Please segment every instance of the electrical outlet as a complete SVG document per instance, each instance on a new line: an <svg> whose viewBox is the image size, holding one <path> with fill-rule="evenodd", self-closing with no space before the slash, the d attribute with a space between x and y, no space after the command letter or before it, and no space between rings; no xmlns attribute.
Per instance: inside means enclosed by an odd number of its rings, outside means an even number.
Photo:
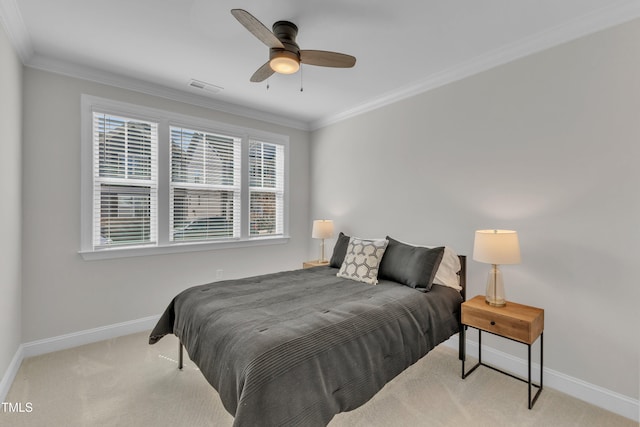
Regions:
<svg viewBox="0 0 640 427"><path fill-rule="evenodd" d="M216 280L221 280L223 277L223 269L220 269L216 270Z"/></svg>

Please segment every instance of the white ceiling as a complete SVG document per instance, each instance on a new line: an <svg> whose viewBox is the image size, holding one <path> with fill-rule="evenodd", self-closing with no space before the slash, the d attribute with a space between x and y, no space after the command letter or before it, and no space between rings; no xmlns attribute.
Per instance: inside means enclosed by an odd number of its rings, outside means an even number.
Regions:
<svg viewBox="0 0 640 427"><path fill-rule="evenodd" d="M640 16L640 0L403 0L371 2L366 0L325 0L321 1L279 0L264 1L250 0L0 0L0 17L13 44L26 65L205 105L236 113L308 129L312 129L478 72L514 59ZM302 86L300 73L288 76L274 75L267 83L250 83L249 78L268 58L268 48L249 33L230 13L231 8L244 8L270 28L276 20L290 20L299 27L298 42L302 49L332 50L354 55L357 59L356 67L349 69L303 66ZM218 93L193 89L188 84L191 78L222 87Z"/></svg>

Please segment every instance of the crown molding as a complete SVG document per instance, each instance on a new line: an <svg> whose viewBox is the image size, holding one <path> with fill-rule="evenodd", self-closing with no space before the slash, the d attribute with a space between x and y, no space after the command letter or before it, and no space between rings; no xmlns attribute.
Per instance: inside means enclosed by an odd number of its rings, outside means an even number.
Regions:
<svg viewBox="0 0 640 427"><path fill-rule="evenodd" d="M30 67L161 97L239 116L306 131L313 131L434 89L558 45L640 17L640 0L620 0L608 6L577 18L564 25L555 27L481 55L402 87L340 112L307 122L249 107L221 101L129 77L119 75L90 67L73 64L44 56L34 51L32 43L15 0L0 0L0 21L4 26L11 42L24 65Z"/></svg>
<svg viewBox="0 0 640 427"><path fill-rule="evenodd" d="M387 93L344 111L311 122L309 128L313 131L420 94L527 56L614 26L636 19L640 16L640 0L624 0L582 16L567 23L533 35L484 54L437 73L432 74L418 81Z"/></svg>
<svg viewBox="0 0 640 427"><path fill-rule="evenodd" d="M0 22L4 27L11 43L24 65L29 67L126 89L169 99L239 116L306 131L310 130L308 122L271 113L253 108L216 100L184 91L113 73L52 58L35 52L28 32L17 4L15 0L0 0Z"/></svg>
<svg viewBox="0 0 640 427"><path fill-rule="evenodd" d="M0 22L3 26L11 43L23 64L33 56L34 52L31 40L15 0L0 0Z"/></svg>
<svg viewBox="0 0 640 427"><path fill-rule="evenodd" d="M107 85L173 100L247 118L253 119L297 129L308 131L309 127L307 122L236 104L220 101L199 95L138 79L109 72L99 69L56 59L35 53L25 65L29 67Z"/></svg>

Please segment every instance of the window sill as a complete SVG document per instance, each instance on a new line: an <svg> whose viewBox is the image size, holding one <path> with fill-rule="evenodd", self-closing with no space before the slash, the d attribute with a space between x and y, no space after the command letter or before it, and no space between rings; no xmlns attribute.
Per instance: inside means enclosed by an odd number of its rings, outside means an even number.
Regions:
<svg viewBox="0 0 640 427"><path fill-rule="evenodd" d="M290 236L278 236L276 237L252 238L253 239L219 242L179 243L163 246L157 246L116 248L100 249L101 250L78 251L84 260L89 261L106 259L123 258L180 253L206 251L235 248L250 247L283 244L288 243Z"/></svg>

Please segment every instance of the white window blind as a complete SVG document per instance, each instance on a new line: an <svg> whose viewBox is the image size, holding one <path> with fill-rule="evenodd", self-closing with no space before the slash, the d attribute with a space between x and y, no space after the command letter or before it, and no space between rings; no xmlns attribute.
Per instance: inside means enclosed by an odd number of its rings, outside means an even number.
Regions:
<svg viewBox="0 0 640 427"><path fill-rule="evenodd" d="M94 111L92 124L93 134L93 230L92 242L94 248L114 246L146 245L155 243L157 239L157 153L158 127L156 123L102 113Z"/></svg>
<svg viewBox="0 0 640 427"><path fill-rule="evenodd" d="M250 236L270 236L283 234L284 214L284 145L255 141L249 141L249 216Z"/></svg>
<svg viewBox="0 0 640 427"><path fill-rule="evenodd" d="M230 239L240 238L241 210L241 140L237 138L178 127L170 127L171 153L170 220L171 242Z"/></svg>

